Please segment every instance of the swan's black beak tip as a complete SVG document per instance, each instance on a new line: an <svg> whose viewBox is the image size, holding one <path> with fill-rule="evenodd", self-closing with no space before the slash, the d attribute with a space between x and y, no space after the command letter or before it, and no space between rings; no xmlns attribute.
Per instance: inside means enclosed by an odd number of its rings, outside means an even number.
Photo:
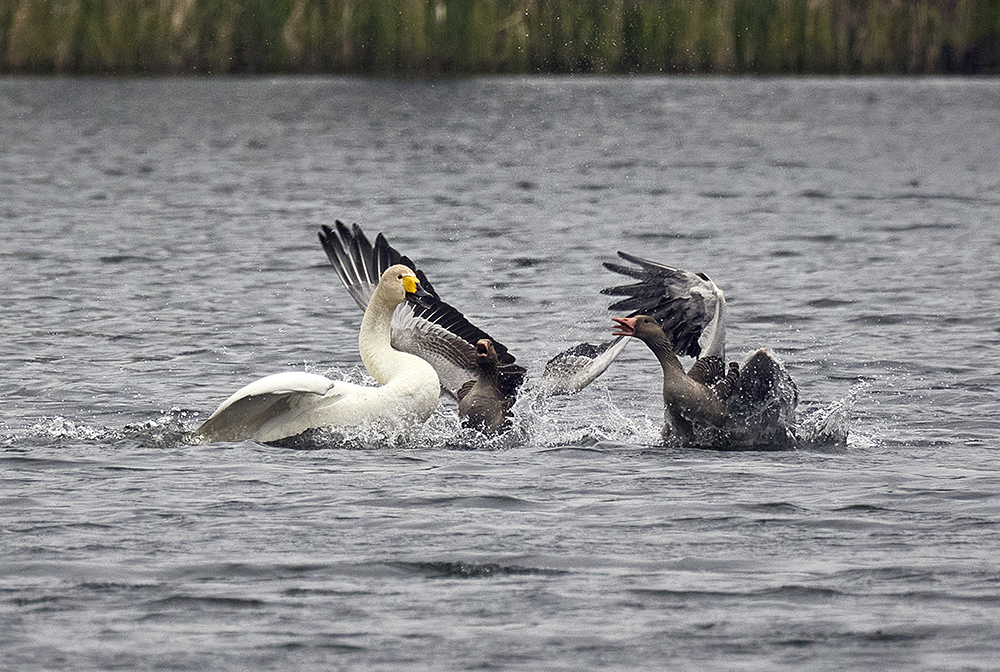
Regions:
<svg viewBox="0 0 1000 672"><path fill-rule="evenodd" d="M432 307L431 302L435 296L428 292L419 284L416 284L414 291L406 293L406 300L415 305L428 309Z"/></svg>

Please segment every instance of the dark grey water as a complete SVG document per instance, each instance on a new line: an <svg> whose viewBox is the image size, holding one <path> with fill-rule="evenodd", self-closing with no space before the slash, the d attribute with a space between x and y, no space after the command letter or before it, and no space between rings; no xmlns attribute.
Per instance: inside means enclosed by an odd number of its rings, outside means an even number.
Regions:
<svg viewBox="0 0 1000 672"><path fill-rule="evenodd" d="M283 78L235 80L0 80L0 272L2 276L0 667L13 670L608 669L990 669L1000 653L1000 422L997 418L1000 250L1000 81L945 79L493 79L426 83ZM846 445L779 453L720 453L659 447L658 371L648 351L634 344L607 375L578 396L519 404L520 433L472 451L449 402L410 440L359 450L292 451L252 444L196 445L188 434L226 396L255 377L295 368L359 378L356 337L361 315L326 264L315 231L336 218L360 222L418 260L440 293L534 368L568 344L607 337L611 325L600 289L617 281L599 265L621 249L711 275L730 297L730 353L772 346L800 385L803 417L825 412L851 431Z"/></svg>

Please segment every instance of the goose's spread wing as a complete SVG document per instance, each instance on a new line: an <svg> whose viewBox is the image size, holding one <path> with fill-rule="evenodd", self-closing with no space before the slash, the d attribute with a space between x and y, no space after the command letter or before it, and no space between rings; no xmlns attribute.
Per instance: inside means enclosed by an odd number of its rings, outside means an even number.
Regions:
<svg viewBox="0 0 1000 672"><path fill-rule="evenodd" d="M456 309L440 299L430 282L414 262L390 246L383 235L379 233L373 246L357 224L349 227L338 219L335 223L336 229L323 225L319 237L329 259L346 288L361 308L365 308L382 272L391 265L401 263L414 270L422 287L432 296L425 300L426 306L417 306L407 302L400 305L393 316L391 331L393 347L420 357L429 362L437 371L442 387L454 396L464 382L478 377L479 373L476 363L476 342L485 337L493 341L501 366L513 365L515 359L502 344L471 323Z"/></svg>
<svg viewBox="0 0 1000 672"><path fill-rule="evenodd" d="M795 431L795 414L798 401L798 389L782 363L773 352L765 349L751 354L743 363L730 395L726 400L729 417L727 428L729 440L732 444L783 450L793 448L797 441Z"/></svg>
<svg viewBox="0 0 1000 672"><path fill-rule="evenodd" d="M713 356L725 361L725 295L707 275L673 268L618 251L620 258L636 266L629 266L605 261L604 266L609 270L639 280L634 284L611 287L602 290L602 294L627 297L612 304L609 309L630 311L630 316L648 314L660 323L678 355L697 357Z"/></svg>
<svg viewBox="0 0 1000 672"><path fill-rule="evenodd" d="M419 356L432 365L437 373L442 387L455 397L464 382L478 378L475 346L461 335L467 331L461 328L466 325L473 328L460 313L441 301L433 304L430 312L405 302L398 307L393 316L391 330L391 343L394 348Z"/></svg>
<svg viewBox="0 0 1000 672"><path fill-rule="evenodd" d="M581 343L557 354L546 363L542 376L542 386L553 395L574 393L581 390L607 370L631 339L620 337L597 345Z"/></svg>
<svg viewBox="0 0 1000 672"><path fill-rule="evenodd" d="M524 367L516 364L501 365L496 385L499 392L506 397L508 408L514 403L518 391L524 382L527 371Z"/></svg>
<svg viewBox="0 0 1000 672"><path fill-rule="evenodd" d="M338 219L335 223L336 230L326 225L322 225L319 237L322 245L332 265L351 296L363 311L366 307L383 272L393 265L402 263L416 272L416 265L389 245L381 233L377 237L374 247L356 223L351 229ZM430 284L422 274L417 274L423 289L437 296Z"/></svg>

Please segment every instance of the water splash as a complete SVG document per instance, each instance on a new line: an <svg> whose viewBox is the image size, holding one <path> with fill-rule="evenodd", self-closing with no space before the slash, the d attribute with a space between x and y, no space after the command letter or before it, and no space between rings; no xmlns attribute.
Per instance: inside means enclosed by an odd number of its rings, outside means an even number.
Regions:
<svg viewBox="0 0 1000 672"><path fill-rule="evenodd" d="M147 446L165 448L180 445L196 445L200 443L200 439L189 426L190 421L197 416L197 413L173 407L158 418L139 423L127 424L119 430L107 429L108 438L115 442L131 441Z"/></svg>
<svg viewBox="0 0 1000 672"><path fill-rule="evenodd" d="M602 442L630 443L644 445L660 444L660 421L655 421L646 416L631 417L625 414L620 404L620 399L613 396L608 388L600 385L593 385L587 389L587 404L580 404L578 395L552 397L544 388L525 390L514 407L515 417L519 420L527 436L533 444L548 447L556 447L570 445L591 445ZM584 412L587 418L580 418Z"/></svg>
<svg viewBox="0 0 1000 672"><path fill-rule="evenodd" d="M822 407L815 409L803 418L797 429L797 435L801 444L812 446L846 446L850 427L850 420L853 409L854 399L849 396Z"/></svg>
<svg viewBox="0 0 1000 672"><path fill-rule="evenodd" d="M811 410L800 422L797 429L797 435L801 446L810 448L835 447L846 447L850 433L851 420L857 398L871 388L872 382L862 381L854 386L846 396L831 403Z"/></svg>
<svg viewBox="0 0 1000 672"><path fill-rule="evenodd" d="M531 447L591 446L603 443L661 446L662 418L643 414L629 414L627 406L605 386L598 385L588 388L585 404L576 395L552 397L542 389L527 388L514 406L511 427L508 431L493 435L462 427L453 402L444 399L426 423L415 427L388 427L384 425L371 425L349 428L321 428L275 443L279 447L302 450L344 449L348 450L425 449L500 451ZM195 411L173 408L155 418L118 427L95 426L60 416L45 419L17 432L6 426L0 445L7 449L26 445L76 442L111 445L127 443L158 448L203 445L203 440L194 432L200 419ZM860 383L844 398L810 410L795 429L800 447L823 447L846 446L855 399L871 387L870 383Z"/></svg>
<svg viewBox="0 0 1000 672"><path fill-rule="evenodd" d="M163 413L160 417L137 423L132 423L119 427L96 426L80 422L61 416L46 418L19 431L14 431L0 439L0 446L11 448L38 444L45 445L75 443L114 445L127 442L146 446L166 448L181 445L195 445L200 441L188 426L195 413L177 408L173 408Z"/></svg>

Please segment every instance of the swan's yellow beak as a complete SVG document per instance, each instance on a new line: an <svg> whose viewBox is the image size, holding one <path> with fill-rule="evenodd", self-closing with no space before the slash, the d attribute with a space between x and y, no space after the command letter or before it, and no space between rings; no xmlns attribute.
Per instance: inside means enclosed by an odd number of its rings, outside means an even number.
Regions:
<svg viewBox="0 0 1000 672"><path fill-rule="evenodd" d="M430 308L434 300L436 300L436 296L424 288L416 277L412 275L404 275L402 279L406 293L406 300L418 306L425 308Z"/></svg>

